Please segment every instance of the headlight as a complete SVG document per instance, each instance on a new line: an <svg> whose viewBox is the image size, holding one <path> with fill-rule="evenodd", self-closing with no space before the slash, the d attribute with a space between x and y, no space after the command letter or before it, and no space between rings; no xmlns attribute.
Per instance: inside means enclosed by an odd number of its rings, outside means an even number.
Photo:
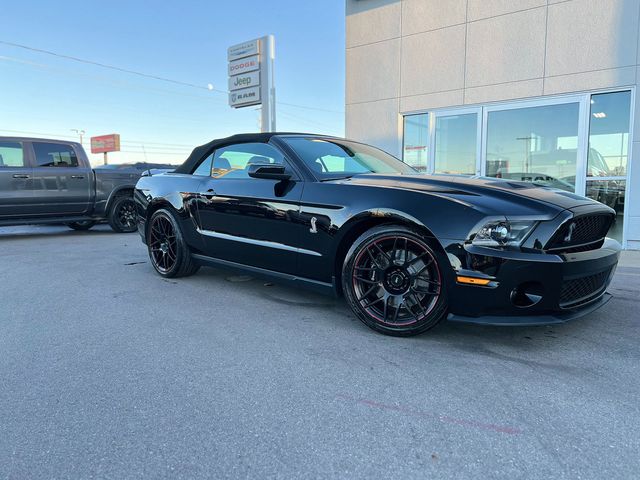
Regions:
<svg viewBox="0 0 640 480"><path fill-rule="evenodd" d="M490 246L495 247L520 245L532 229L533 229L537 222L533 221L496 221L485 224L475 235L472 240L472 244L482 246Z"/></svg>

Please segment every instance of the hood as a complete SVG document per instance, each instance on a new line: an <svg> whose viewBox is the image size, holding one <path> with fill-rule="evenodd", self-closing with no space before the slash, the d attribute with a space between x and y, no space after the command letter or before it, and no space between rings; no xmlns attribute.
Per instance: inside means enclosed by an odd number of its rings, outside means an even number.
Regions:
<svg viewBox="0 0 640 480"><path fill-rule="evenodd" d="M571 209L582 205L597 204L597 202L570 192L552 188L540 186L525 182L485 177L474 177L454 175L408 175L360 174L343 181L348 181L354 185L360 185L375 186L383 188L396 188L453 197L458 200L473 204L477 204L483 197L487 197L515 203L543 203L557 210Z"/></svg>

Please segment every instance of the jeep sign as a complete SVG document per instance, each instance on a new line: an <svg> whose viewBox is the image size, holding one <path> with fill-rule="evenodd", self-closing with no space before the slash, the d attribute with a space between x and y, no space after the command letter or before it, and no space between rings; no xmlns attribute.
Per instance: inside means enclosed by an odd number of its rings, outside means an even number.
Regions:
<svg viewBox="0 0 640 480"><path fill-rule="evenodd" d="M260 85L260 76L258 71L250 72L250 73L233 76L228 79L228 90L233 91L244 88L255 87Z"/></svg>

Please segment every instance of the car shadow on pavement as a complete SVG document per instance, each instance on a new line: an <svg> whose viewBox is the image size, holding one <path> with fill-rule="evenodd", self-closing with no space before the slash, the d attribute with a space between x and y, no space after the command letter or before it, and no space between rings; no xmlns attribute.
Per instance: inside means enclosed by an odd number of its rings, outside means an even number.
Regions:
<svg viewBox="0 0 640 480"><path fill-rule="evenodd" d="M66 238L82 236L83 237L111 235L119 235L106 225L102 225L96 226L89 230L83 231L74 230L63 225L55 226L35 226L13 227L0 227L0 240L27 240L37 238Z"/></svg>
<svg viewBox="0 0 640 480"><path fill-rule="evenodd" d="M444 321L431 330L417 337L396 340L412 342L415 346L422 345L427 349L432 348L436 345L450 349L545 368L571 368L554 366L538 360L534 361L525 358L530 352L539 359L540 351L556 351L568 342L575 343L576 338L589 338L594 331L604 328L604 324L611 321L602 311L597 311L582 318L565 324L532 326L496 326ZM394 342L391 337L385 337L369 329L356 318L342 298L335 298L285 284L275 284L261 278L204 267L197 275L200 282L206 278L212 283L223 282L234 282L234 288L248 297L259 298L282 305L309 311L309 315L327 323L327 328L338 328L346 334L360 334L365 333ZM295 321L305 315L297 312L292 319Z"/></svg>

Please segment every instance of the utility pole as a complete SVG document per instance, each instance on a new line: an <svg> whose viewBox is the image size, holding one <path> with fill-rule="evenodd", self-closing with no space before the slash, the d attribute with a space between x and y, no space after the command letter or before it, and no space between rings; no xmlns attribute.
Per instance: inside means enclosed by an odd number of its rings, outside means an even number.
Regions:
<svg viewBox="0 0 640 480"><path fill-rule="evenodd" d="M79 129L70 129L71 131L76 132L77 135L79 135L80 143L81 145L83 142L83 135L86 133L85 130Z"/></svg>

